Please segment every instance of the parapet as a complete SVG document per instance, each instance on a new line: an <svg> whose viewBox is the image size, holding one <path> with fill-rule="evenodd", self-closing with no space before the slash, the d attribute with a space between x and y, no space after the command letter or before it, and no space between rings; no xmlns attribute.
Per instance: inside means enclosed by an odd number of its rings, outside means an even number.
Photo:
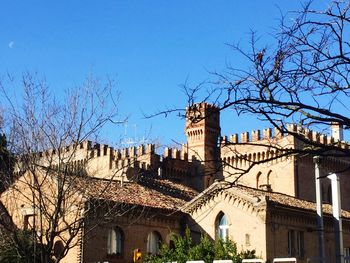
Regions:
<svg viewBox="0 0 350 263"><path fill-rule="evenodd" d="M217 109L217 107L215 105L207 103L208 102L199 102L201 103L196 103L191 106L186 108L186 110L192 110L209 109Z"/></svg>
<svg viewBox="0 0 350 263"><path fill-rule="evenodd" d="M237 134L233 134L229 136L224 136L222 139L222 144L233 143L231 144L248 143L256 143L263 140L265 144L267 140L274 140L283 138L289 136L291 132L296 134L304 136L305 138L314 142L326 145L332 145L336 144L342 148L350 148L349 144L343 141L336 140L335 138L303 127L292 123L293 124L288 124L287 129L290 133L286 133L284 134L277 128L271 129L273 128L268 128L261 130L253 130L251 133L247 132L243 132L239 135Z"/></svg>
<svg viewBox="0 0 350 263"><path fill-rule="evenodd" d="M53 157L58 154L63 155L61 156L68 155L68 157L70 153L75 153L79 151L80 150L90 150L94 149L96 144L94 146L91 141L86 140L79 143L73 143L69 145L60 147L61 148L54 149L50 149L46 150L43 152L41 151L37 153L38 155L38 157L47 157L51 156Z"/></svg>
<svg viewBox="0 0 350 263"><path fill-rule="evenodd" d="M187 151L183 150L181 150L174 148L170 148L166 147L164 150L164 154L163 158L165 158L181 160L187 161L188 159L188 155Z"/></svg>
<svg viewBox="0 0 350 263"><path fill-rule="evenodd" d="M155 152L155 145L153 144L148 144L146 145L141 145L137 147L131 147L119 149L115 151L115 153L116 159L135 158L140 157L146 155L154 154Z"/></svg>
<svg viewBox="0 0 350 263"><path fill-rule="evenodd" d="M54 160L58 160L56 156L60 156L59 158L65 159L66 158L71 160L69 161L75 161L93 159L95 160L100 157L109 157L110 160L119 160L132 158L136 158L147 155L154 154L155 152L155 145L153 144L141 145L137 147L130 147L116 150L108 145L104 144L93 143L93 142L87 140L77 144L73 144L62 147L58 149L50 149L43 152L37 152L37 157L41 158L45 157L47 161L48 156Z"/></svg>

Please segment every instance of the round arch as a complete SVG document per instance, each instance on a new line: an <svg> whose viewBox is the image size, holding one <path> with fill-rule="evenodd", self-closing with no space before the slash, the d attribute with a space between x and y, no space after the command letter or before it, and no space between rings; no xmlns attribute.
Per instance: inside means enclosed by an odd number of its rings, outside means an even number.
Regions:
<svg viewBox="0 0 350 263"><path fill-rule="evenodd" d="M116 226L117 227L110 228L108 231L107 249L107 253L111 255L121 255L123 254L124 244L124 233L122 229L120 227Z"/></svg>
<svg viewBox="0 0 350 263"><path fill-rule="evenodd" d="M158 254L161 246L162 240L162 238L159 232L155 231L153 231L149 233L147 237L147 253L154 255Z"/></svg>

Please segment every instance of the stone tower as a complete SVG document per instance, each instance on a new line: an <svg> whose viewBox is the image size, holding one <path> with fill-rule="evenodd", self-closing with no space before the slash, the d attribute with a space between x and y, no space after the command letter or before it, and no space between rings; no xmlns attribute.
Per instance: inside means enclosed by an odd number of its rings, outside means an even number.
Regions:
<svg viewBox="0 0 350 263"><path fill-rule="evenodd" d="M193 160L197 160L199 164L198 170L196 173L198 177L196 179L195 177L197 188L204 189L211 185L218 173L220 153L219 152L220 122L220 112L217 107L207 103L198 103L186 109L186 124L185 131L187 138L187 150L189 158Z"/></svg>

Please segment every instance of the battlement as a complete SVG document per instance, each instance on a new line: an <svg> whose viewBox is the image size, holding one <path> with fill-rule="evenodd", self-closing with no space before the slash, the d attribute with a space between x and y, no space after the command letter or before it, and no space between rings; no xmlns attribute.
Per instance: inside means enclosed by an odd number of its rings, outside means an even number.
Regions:
<svg viewBox="0 0 350 263"><path fill-rule="evenodd" d="M71 152L74 152L78 150L79 149L83 149L87 150L92 148L92 143L93 142L85 140L87 141L84 141L79 144L73 143L73 144L61 147L58 149L50 149L43 151L41 151L37 153L37 157L45 157L43 156L49 157L50 155L50 157L61 154L67 155L68 154Z"/></svg>
<svg viewBox="0 0 350 263"><path fill-rule="evenodd" d="M250 133L251 132L242 132L239 137L238 134L233 134L229 136L231 137L224 136L222 139L222 143L247 143L260 141L264 140L279 139L283 137L283 136L277 128L274 129L270 128L265 128L267 129L259 130L254 130Z"/></svg>
<svg viewBox="0 0 350 263"><path fill-rule="evenodd" d="M189 111L201 110L210 109L216 109L218 108L214 105L210 104L206 102L202 102L194 104L192 106L188 107L186 107L186 110Z"/></svg>
<svg viewBox="0 0 350 263"><path fill-rule="evenodd" d="M131 147L119 149L118 148L115 152L116 159L135 158L140 157L146 155L154 154L155 152L155 145L153 144L148 144L146 145L140 145L137 147Z"/></svg>
<svg viewBox="0 0 350 263"><path fill-rule="evenodd" d="M73 144L66 146L62 147L59 149L50 149L43 152L37 152L38 157L50 156L54 156L60 154L67 155L80 152L82 151L90 153L89 157L95 157L111 155L119 159L124 158L132 157L136 157L147 154L151 154L155 153L155 145L153 144L141 145L137 147L131 147L114 150L114 147L110 147L109 145L103 144L94 143L90 141L84 141L79 144Z"/></svg>
<svg viewBox="0 0 350 263"><path fill-rule="evenodd" d="M176 148L170 148L166 147L164 150L164 153L163 158L173 159L180 160L188 161L188 152L183 148L185 148L184 145L182 150L180 150Z"/></svg>
<svg viewBox="0 0 350 263"><path fill-rule="evenodd" d="M224 136L222 139L222 144L224 145L230 143L234 144L245 143L256 143L260 141L265 143L269 140L277 140L291 135L288 133L282 134L279 129L275 128L274 129L270 128L267 128L262 130L254 130L250 133L248 132L244 132L239 135L235 134L229 136ZM299 125L293 123L288 125L286 129L292 133L296 133L305 137L305 138L314 142L326 145L336 145L342 148L350 148L350 146L347 142L336 140L334 137L323 134L319 132L304 128Z"/></svg>
<svg viewBox="0 0 350 263"><path fill-rule="evenodd" d="M202 103L196 103L189 107L186 107L186 128L193 128L194 126L198 126L198 124L204 125L206 123L211 123L210 125L217 128L218 129L220 129L219 119L220 113L219 109L214 105L204 102L200 102Z"/></svg>
<svg viewBox="0 0 350 263"><path fill-rule="evenodd" d="M150 159L151 155L155 154L155 145L153 144L141 145L137 147L131 147L114 150L114 148L106 144L102 144L94 143L90 141L86 140L78 144L73 144L62 147L58 149L50 149L43 152L39 152L33 155L38 157L40 161L45 165L56 166L59 162L76 163L87 163L87 159L97 164L110 163L107 166L111 169L114 167L121 167L121 164L124 165L130 161L130 159ZM115 166L111 163L115 159Z"/></svg>

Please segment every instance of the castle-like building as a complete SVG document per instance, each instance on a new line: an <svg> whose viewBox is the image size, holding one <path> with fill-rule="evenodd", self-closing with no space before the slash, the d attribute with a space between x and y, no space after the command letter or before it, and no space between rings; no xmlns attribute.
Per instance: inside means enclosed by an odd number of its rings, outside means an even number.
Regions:
<svg viewBox="0 0 350 263"><path fill-rule="evenodd" d="M188 141L179 149L165 148L164 154L159 154L154 144L120 149L87 141L37 154L40 165L56 171L65 163L72 175L72 197L77 207L81 207L87 211L84 215L84 225L74 239L75 244L65 256L62 262L131 262L134 249L140 249L143 254L157 253L162 242L170 243L171 233L181 234L187 226L195 239L205 233L212 239L228 237L236 242L239 250L255 250L258 257L271 262L274 257L296 257L299 262L311 262L318 257L318 231L316 209L315 177L313 156L292 151L305 147L305 142L289 134L281 134L278 129L267 129L221 137L220 112L215 106L205 103L197 103L186 110L185 133ZM325 176L331 172L344 170L340 177L344 250L347 255L350 251L350 173L344 168L349 166L350 160L346 158L328 158L321 161L321 184L323 205L325 254L328 262L334 262L335 258L333 221L331 204L332 200L331 181ZM28 190L25 173L6 191L1 195L1 200L18 227L28 227L38 215L31 203L19 197L14 189L23 194ZM350 146L341 139L341 128L337 127L335 136L326 136L291 124L288 129L319 145L337 145L339 149ZM57 249L67 240L63 237L58 240Z"/></svg>

